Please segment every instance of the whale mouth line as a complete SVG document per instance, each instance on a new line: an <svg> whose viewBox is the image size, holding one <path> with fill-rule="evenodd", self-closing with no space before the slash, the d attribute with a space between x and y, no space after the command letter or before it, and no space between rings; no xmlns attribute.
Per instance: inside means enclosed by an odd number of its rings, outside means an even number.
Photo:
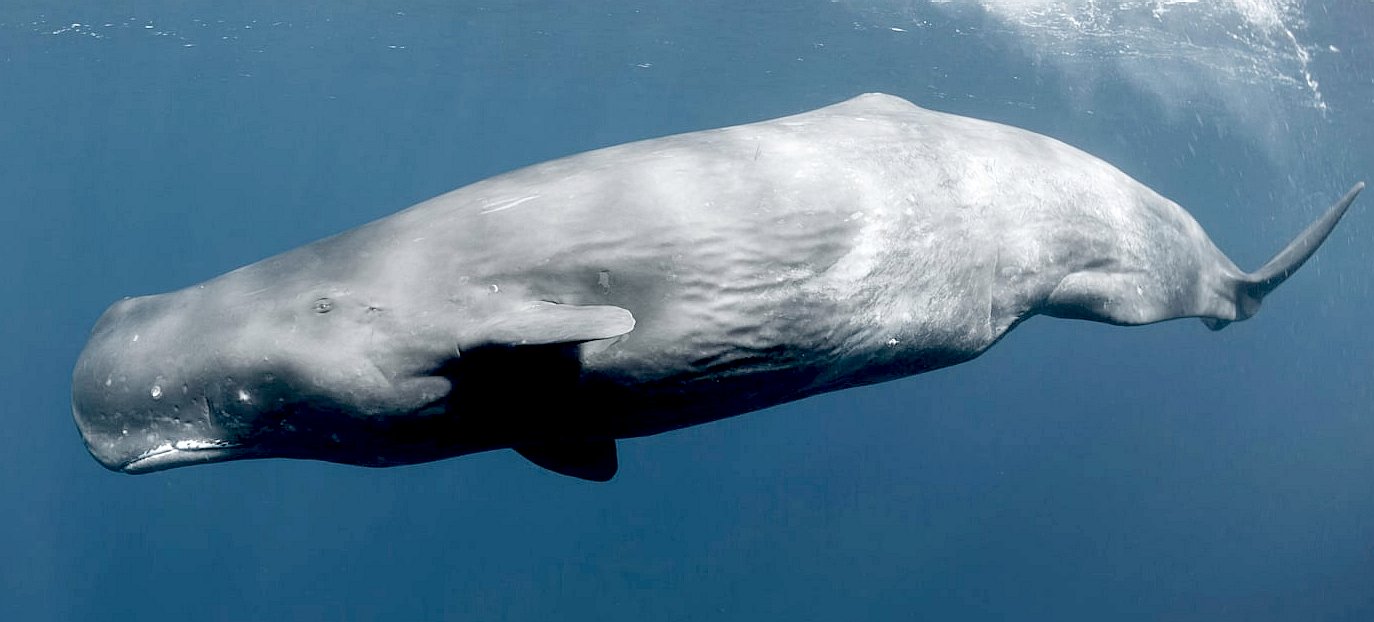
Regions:
<svg viewBox="0 0 1374 622"><path fill-rule="evenodd" d="M165 443L143 453L122 465L119 470L126 473L135 474L154 472L191 464L201 464L225 461L240 456L244 453L243 446L226 441L202 439L195 439Z"/></svg>

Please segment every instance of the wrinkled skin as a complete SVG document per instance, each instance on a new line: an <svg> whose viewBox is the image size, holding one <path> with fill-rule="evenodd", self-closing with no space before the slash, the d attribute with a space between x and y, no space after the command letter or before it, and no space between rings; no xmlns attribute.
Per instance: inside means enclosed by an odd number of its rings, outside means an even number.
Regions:
<svg viewBox="0 0 1374 622"><path fill-rule="evenodd" d="M1038 314L1130 325L1199 316L1215 328L1252 315L1261 298L1307 259L1353 199L1358 187L1263 270L1247 275L1225 258L1187 212L1099 159L1044 136L1011 127L925 110L893 96L870 94L812 112L759 123L632 143L536 165L461 188L386 218L180 291L116 302L99 321L73 373L73 413L91 453L109 469L138 472L249 457L297 457L373 466L413 463L512 446L543 466L593 480L614 474L614 439L664 432L826 392L920 373L975 358L1025 318Z"/></svg>

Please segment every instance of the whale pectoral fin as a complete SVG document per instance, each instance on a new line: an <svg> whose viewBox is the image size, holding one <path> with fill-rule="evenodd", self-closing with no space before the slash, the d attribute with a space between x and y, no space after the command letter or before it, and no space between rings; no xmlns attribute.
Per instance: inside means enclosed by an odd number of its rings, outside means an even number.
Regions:
<svg viewBox="0 0 1374 622"><path fill-rule="evenodd" d="M615 439L584 440L520 445L513 448L520 455L536 465L557 473L590 481L605 482L613 478L618 468Z"/></svg>
<svg viewBox="0 0 1374 622"><path fill-rule="evenodd" d="M571 305L540 301L530 303L517 310L490 321L484 328L481 337L488 344L511 346L574 343L613 338L630 332L635 327L635 319L629 311L620 307L605 305Z"/></svg>

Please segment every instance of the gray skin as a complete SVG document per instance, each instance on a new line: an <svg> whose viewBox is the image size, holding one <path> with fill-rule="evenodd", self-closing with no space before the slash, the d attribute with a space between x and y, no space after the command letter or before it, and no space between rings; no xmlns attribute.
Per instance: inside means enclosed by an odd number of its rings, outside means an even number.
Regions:
<svg viewBox="0 0 1374 622"><path fill-rule="evenodd" d="M517 170L432 199L396 214L176 292L117 301L99 320L73 374L73 414L91 454L109 469L134 473L243 458L292 457L371 466L408 464L509 447L557 473L608 480L616 471L615 439L657 434L839 389L891 380L967 361L987 350L1019 322L1037 314L1129 325L1198 316L1215 329L1253 315L1261 299L1315 252L1362 186L1358 185L1263 269L1247 275L1226 258L1184 210L1100 159L1047 137L1013 127L926 110L893 96L870 94L796 116L615 146Z"/></svg>

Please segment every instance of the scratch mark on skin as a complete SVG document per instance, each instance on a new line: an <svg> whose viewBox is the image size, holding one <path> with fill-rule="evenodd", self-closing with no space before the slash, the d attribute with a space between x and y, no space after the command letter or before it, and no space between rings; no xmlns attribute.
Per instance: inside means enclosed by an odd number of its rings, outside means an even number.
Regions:
<svg viewBox="0 0 1374 622"><path fill-rule="evenodd" d="M493 213L512 208L539 197L539 195L533 195L498 203L493 207L488 207L479 213L484 215Z"/></svg>
<svg viewBox="0 0 1374 622"><path fill-rule="evenodd" d="M988 335L997 335L998 325L994 318L999 310L997 304L996 298L998 294L999 278L1001 278L1002 252L1002 241L998 238L995 257L988 280L989 285L986 329Z"/></svg>

